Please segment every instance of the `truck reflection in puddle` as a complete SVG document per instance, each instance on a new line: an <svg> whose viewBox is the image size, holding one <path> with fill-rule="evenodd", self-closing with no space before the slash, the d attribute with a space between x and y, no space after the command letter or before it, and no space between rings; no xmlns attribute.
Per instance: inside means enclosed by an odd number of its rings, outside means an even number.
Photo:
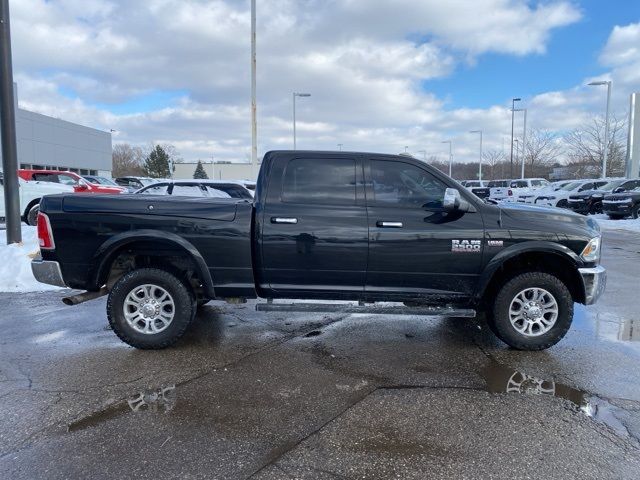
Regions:
<svg viewBox="0 0 640 480"><path fill-rule="evenodd" d="M176 406L176 389L175 385L171 385L154 390L139 392L125 400L117 402L101 410L73 422L68 427L68 431L71 432L85 429L99 424L120 416L131 411L135 412L168 413Z"/></svg>
<svg viewBox="0 0 640 480"><path fill-rule="evenodd" d="M540 379L491 360L489 364L479 372L486 382L486 390L491 393L511 393L541 395L548 395L568 400L576 406L579 411L591 418L606 425L622 436L628 436L627 427L615 416L614 412L621 410L603 399L566 385L550 380Z"/></svg>

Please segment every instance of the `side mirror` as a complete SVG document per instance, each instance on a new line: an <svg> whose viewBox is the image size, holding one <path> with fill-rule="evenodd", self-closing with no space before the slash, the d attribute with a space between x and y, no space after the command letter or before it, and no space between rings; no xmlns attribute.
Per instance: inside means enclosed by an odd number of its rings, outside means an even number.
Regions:
<svg viewBox="0 0 640 480"><path fill-rule="evenodd" d="M443 210L446 212L455 212L453 211L467 212L474 211L473 207L465 200L461 197L460 193L457 189L453 188L446 188L443 201Z"/></svg>
<svg viewBox="0 0 640 480"><path fill-rule="evenodd" d="M625 191L627 190L623 187L618 187L614 189L612 193L620 193Z"/></svg>
<svg viewBox="0 0 640 480"><path fill-rule="evenodd" d="M75 187L76 191L84 191L88 190L88 186L85 184L79 184Z"/></svg>

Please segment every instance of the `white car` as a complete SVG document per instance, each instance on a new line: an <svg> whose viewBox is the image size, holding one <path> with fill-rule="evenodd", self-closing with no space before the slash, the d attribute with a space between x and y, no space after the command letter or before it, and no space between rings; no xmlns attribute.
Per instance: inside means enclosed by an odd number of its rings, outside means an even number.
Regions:
<svg viewBox="0 0 640 480"><path fill-rule="evenodd" d="M516 197L516 201L520 203L534 204L536 199L540 196L554 192L571 183L575 182L575 180L569 180L567 181L559 181L550 183L547 187L534 190L530 190L520 194Z"/></svg>
<svg viewBox="0 0 640 480"><path fill-rule="evenodd" d="M509 187L512 193L513 194L504 201L511 202L519 202L518 197L534 192L536 190L548 187L550 184L546 179L540 178L528 178L526 179L511 180ZM525 202L523 201L519 203Z"/></svg>
<svg viewBox="0 0 640 480"><path fill-rule="evenodd" d="M30 225L36 225L40 200L45 195L63 193L74 193L73 186L44 181L25 181L19 177L19 187L20 213L23 221ZM0 171L0 217L5 218L4 189L4 178Z"/></svg>
<svg viewBox="0 0 640 480"><path fill-rule="evenodd" d="M511 180L500 179L502 180L492 180L487 183L487 187L491 189L490 190L489 199L496 201L501 201L505 200L513 194L513 193L509 187L510 187Z"/></svg>
<svg viewBox="0 0 640 480"><path fill-rule="evenodd" d="M552 192L548 191L542 192L535 199L534 203L537 205L557 207L564 208L568 208L568 199L570 195L584 191L596 189L607 183L607 180L599 179L587 179L583 180L577 180L569 183L557 190Z"/></svg>

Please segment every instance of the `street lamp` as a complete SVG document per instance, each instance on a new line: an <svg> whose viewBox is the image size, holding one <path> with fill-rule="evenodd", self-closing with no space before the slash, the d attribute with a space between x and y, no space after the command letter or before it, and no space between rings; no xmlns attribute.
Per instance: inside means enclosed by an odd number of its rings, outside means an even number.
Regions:
<svg viewBox="0 0 640 480"><path fill-rule="evenodd" d="M483 147L483 131L481 130L474 130L469 132L470 133L479 133L480 137L479 161L479 169L478 178L481 182L482 178L482 157L483 151L482 153Z"/></svg>
<svg viewBox="0 0 640 480"><path fill-rule="evenodd" d="M517 102L521 101L521 98L513 98L512 101L512 107L511 112L512 110L511 133L511 147L510 152L511 150L510 157L510 177L513 178L513 153L514 131L514 120L515 106L515 102Z"/></svg>
<svg viewBox="0 0 640 480"><path fill-rule="evenodd" d="M440 143L448 143L449 145L449 175L451 178L452 174L452 163L453 159L452 150L452 141L450 140L446 140L448 141L443 141Z"/></svg>
<svg viewBox="0 0 640 480"><path fill-rule="evenodd" d="M527 121L527 108L521 109L515 109L516 112L524 112L524 119L523 134L522 147L521 154L522 152L521 174L521 178L525 178L525 170L526 148L526 143Z"/></svg>
<svg viewBox="0 0 640 480"><path fill-rule="evenodd" d="M339 151L342 151L343 144L342 143L338 143L337 146L339 147Z"/></svg>
<svg viewBox="0 0 640 480"><path fill-rule="evenodd" d="M293 149L296 150L296 97L308 97L312 96L308 93L301 93L293 92L292 96L293 98Z"/></svg>
<svg viewBox="0 0 640 480"><path fill-rule="evenodd" d="M605 124L604 147L602 166L602 178L606 178L606 169L608 156L609 144L609 124L610 106L610 102L612 82L610 81L595 81L588 84L590 86L600 86L607 85L607 91L606 113Z"/></svg>

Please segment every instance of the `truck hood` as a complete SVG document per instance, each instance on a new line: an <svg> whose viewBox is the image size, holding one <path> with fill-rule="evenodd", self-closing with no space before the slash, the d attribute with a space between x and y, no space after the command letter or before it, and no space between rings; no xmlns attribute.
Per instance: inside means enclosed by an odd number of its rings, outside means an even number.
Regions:
<svg viewBox="0 0 640 480"><path fill-rule="evenodd" d="M576 233L576 231L582 231L586 237L592 237L597 235L600 231L599 225L592 218L581 215L568 210L554 207L546 207L514 203L512 204L500 204L498 208L501 210L505 227L535 230L553 232L560 234L565 233ZM504 222L504 217L508 218L511 222Z"/></svg>

